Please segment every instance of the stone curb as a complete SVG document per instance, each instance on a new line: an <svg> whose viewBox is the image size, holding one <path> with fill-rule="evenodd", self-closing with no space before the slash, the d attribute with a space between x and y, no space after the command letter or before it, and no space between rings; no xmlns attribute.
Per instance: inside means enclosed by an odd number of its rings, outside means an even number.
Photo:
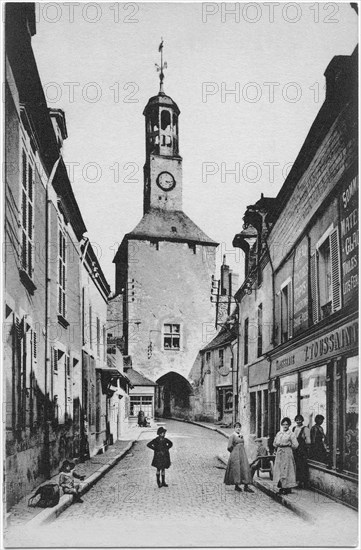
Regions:
<svg viewBox="0 0 361 550"><path fill-rule="evenodd" d="M63 495L58 503L55 507L46 509L41 512L25 524L26 526L35 527L40 524L47 523L55 519L73 503L73 497L70 495ZM122 459L127 454L139 437L142 432L139 432L137 439L130 441L123 451L119 454L111 459L109 463L104 465L91 475L83 482L80 493L82 495L84 494L100 479Z"/></svg>
<svg viewBox="0 0 361 550"><path fill-rule="evenodd" d="M181 422L188 423L202 427L213 431L217 432L228 439L229 438L229 434L228 434L222 430L213 426L209 426L205 424L203 424L199 422L190 420L172 417L168 419L171 420L175 420Z"/></svg>
<svg viewBox="0 0 361 550"><path fill-rule="evenodd" d="M285 495L281 495L270 487L269 485L264 483L256 478L253 478L253 485L279 503L292 511L306 521L314 523L315 520L313 515L305 510L294 502L289 499ZM226 465L227 461L221 455L217 455L218 460Z"/></svg>

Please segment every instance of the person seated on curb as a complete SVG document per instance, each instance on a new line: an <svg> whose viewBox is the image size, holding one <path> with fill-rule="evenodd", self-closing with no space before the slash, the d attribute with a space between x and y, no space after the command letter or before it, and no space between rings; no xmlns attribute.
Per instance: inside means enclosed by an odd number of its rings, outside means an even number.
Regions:
<svg viewBox="0 0 361 550"><path fill-rule="evenodd" d="M83 501L80 497L79 491L80 489L80 483L76 482L74 478L84 480L86 476L77 474L74 470L75 464L66 460L62 464L60 471L59 478L59 485L62 489L65 494L73 494L73 501L79 503L83 503Z"/></svg>

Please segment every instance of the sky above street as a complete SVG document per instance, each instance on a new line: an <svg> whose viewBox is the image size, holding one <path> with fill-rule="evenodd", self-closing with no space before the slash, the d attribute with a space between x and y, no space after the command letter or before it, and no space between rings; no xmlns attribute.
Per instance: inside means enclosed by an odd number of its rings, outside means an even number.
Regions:
<svg viewBox="0 0 361 550"><path fill-rule="evenodd" d="M246 206L264 196L276 196L307 135L310 127L324 99L324 71L334 55L350 55L357 44L357 15L348 3L231 3L82 3L36 4L37 32L32 42L49 107L64 109L66 116L68 134L63 153L75 194L92 242L109 283L114 290L114 267L112 260L124 234L132 230L143 215L143 168L145 156L145 142L143 110L149 98L159 92L159 81L155 66L159 61L158 47L162 36L164 40L164 58L167 62L164 87L180 108L180 153L183 158L183 209L203 231L220 244L217 256L218 266L225 252L232 269L242 274L242 253L232 248L233 236L242 229L242 219Z"/></svg>

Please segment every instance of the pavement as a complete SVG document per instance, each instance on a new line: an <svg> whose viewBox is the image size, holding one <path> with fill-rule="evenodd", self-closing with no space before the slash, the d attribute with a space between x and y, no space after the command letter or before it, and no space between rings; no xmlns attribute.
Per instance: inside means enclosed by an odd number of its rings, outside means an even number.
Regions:
<svg viewBox="0 0 361 550"><path fill-rule="evenodd" d="M81 488L80 493L83 495L116 464L124 457L138 439L143 431L148 431L155 435L157 426L154 423L152 427L146 428L141 428L136 425L129 427L122 436L121 440L117 441L104 452L76 465L76 472L80 475L85 475L85 480L80 482ZM5 530L9 532L22 526L29 523L34 526L53 521L57 517L73 503L73 497L70 495L62 494L59 503L55 507L43 509L38 507L29 507L28 503L30 496L34 495L37 488L34 488L32 492L14 505L6 515L5 520ZM40 486L50 482L58 483L59 473L39 485Z"/></svg>
<svg viewBox="0 0 361 550"><path fill-rule="evenodd" d="M303 490L275 502L269 498L273 490L271 482L265 478L255 478L255 494L238 493L222 484L227 457L225 439L234 430L206 423L188 423L165 420L167 435L174 443L171 453L172 466L167 472L168 488L157 489L154 468L150 467L151 451L146 448L146 442L155 436L157 425L150 428L133 428L129 441L118 441L103 454L77 466L77 471L87 476L83 488L84 503L71 506L72 498L65 494L56 508L43 510L35 509L35 515L29 519L26 499L11 510L6 533L7 547L28 547L26 541L31 541L30 547L89 546L233 546L343 546L357 544L357 513L316 493ZM291 529L292 539L287 539Z"/></svg>

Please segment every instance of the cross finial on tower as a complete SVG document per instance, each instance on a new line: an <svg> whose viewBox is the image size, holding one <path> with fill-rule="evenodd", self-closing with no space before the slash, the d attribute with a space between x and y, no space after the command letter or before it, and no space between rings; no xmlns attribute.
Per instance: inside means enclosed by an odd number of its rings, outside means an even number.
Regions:
<svg viewBox="0 0 361 550"><path fill-rule="evenodd" d="M161 41L158 50L161 54L161 62L159 66L157 63L155 65L157 69L158 70L156 71L160 73L159 77L160 79L160 88L159 93L164 94L163 83L164 78L164 74L163 70L167 68L167 62L163 62L163 45L164 41L162 36Z"/></svg>

